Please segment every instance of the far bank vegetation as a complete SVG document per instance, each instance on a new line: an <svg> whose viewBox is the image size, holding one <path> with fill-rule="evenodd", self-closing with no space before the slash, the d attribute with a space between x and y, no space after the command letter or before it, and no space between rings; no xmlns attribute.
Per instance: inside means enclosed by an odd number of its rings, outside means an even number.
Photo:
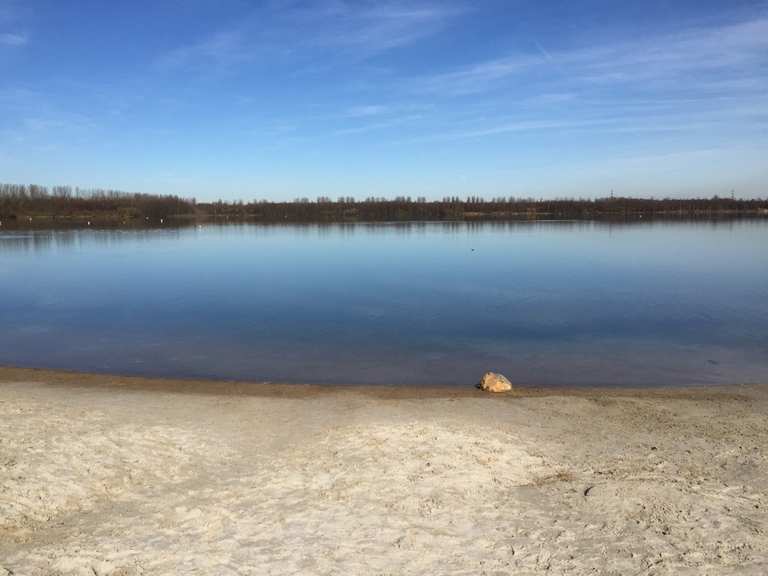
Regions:
<svg viewBox="0 0 768 576"><path fill-rule="evenodd" d="M304 199L280 202L261 200L247 202L239 201L198 202L194 199L171 195L137 194L105 189L83 189L66 186L49 187L34 185L0 184L0 220L3 226L71 225L130 226L197 221L292 222L350 222L557 219L632 220L646 218L715 218L749 216L768 216L768 200L725 197L674 199L610 197L591 199L542 199L507 197L487 199L476 196L461 198L453 196L439 200L405 197L385 198L369 197L361 201L351 197Z"/></svg>

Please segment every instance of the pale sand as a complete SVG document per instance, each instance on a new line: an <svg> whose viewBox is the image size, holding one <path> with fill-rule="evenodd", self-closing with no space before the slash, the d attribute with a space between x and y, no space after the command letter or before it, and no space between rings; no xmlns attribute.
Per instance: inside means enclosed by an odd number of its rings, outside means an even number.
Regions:
<svg viewBox="0 0 768 576"><path fill-rule="evenodd" d="M351 389L165 382L0 368L0 574L160 575L165 574L392 574L610 574L621 575L684 574L768 574L768 387L670 391L533 391L495 398L475 391Z"/></svg>

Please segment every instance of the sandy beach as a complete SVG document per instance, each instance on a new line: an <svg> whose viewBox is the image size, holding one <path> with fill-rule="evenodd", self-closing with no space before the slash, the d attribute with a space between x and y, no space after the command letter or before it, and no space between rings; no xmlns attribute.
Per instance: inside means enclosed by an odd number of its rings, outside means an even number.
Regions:
<svg viewBox="0 0 768 576"><path fill-rule="evenodd" d="M289 386L167 381L4 368L0 370L0 575L324 574L367 575L448 574L765 575L768 569L768 386L667 390L526 390L493 397L474 390Z"/></svg>

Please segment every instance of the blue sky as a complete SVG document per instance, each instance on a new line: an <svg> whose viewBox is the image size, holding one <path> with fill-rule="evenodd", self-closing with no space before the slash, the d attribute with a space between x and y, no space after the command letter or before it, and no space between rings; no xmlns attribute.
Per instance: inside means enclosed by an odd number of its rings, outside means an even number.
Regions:
<svg viewBox="0 0 768 576"><path fill-rule="evenodd" d="M142 0L123 2L44 0L0 0L0 181L110 187L132 191L176 193L206 199L294 198L298 196L495 195L551 197L619 194L652 196L724 195L768 197L768 2L730 0L434 1Z"/></svg>

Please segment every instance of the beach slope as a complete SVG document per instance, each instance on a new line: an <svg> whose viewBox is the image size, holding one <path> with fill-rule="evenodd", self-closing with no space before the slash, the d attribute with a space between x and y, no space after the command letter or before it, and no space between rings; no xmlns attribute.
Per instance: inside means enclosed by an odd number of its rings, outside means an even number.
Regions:
<svg viewBox="0 0 768 576"><path fill-rule="evenodd" d="M0 575L325 574L622 574L767 574L768 566L768 386L656 391L528 391L491 397L475 391L339 388L161 381L0 368Z"/></svg>

